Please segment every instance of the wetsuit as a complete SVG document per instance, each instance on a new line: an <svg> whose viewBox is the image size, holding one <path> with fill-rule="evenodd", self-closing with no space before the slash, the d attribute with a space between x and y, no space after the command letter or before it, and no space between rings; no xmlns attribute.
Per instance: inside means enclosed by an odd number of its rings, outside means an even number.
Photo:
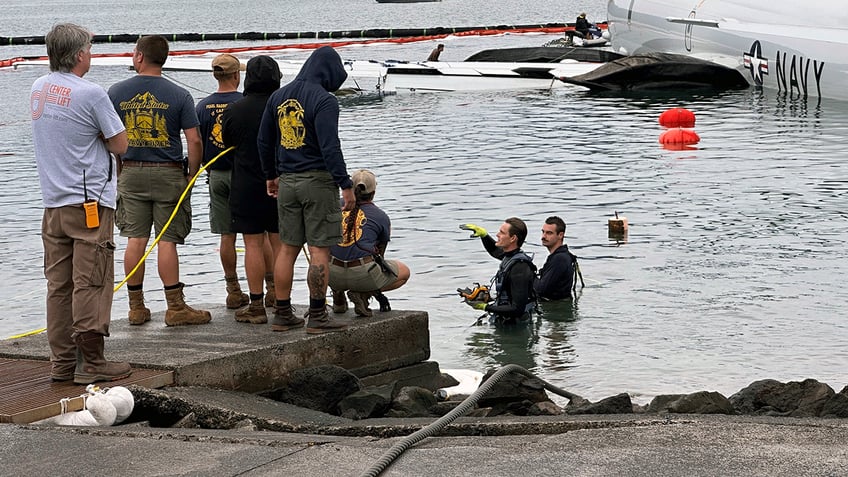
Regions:
<svg viewBox="0 0 848 477"><path fill-rule="evenodd" d="M568 249L567 245L563 244L548 256L544 265L540 271L539 276L535 281L534 288L537 296L542 299L549 300L556 300L570 298L573 282L574 273L573 258Z"/></svg>
<svg viewBox="0 0 848 477"><path fill-rule="evenodd" d="M506 253L495 245L495 240L489 235L482 237L482 241L488 253L493 257L502 261L495 279L496 291L495 303L486 306L485 311L493 316L496 324L507 324L528 320L535 303L535 295L533 289L533 284L536 270L529 256L519 249Z"/></svg>

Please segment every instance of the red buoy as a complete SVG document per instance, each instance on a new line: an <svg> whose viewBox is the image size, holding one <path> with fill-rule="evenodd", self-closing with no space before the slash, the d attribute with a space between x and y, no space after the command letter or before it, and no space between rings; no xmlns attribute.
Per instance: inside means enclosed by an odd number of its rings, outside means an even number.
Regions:
<svg viewBox="0 0 848 477"><path fill-rule="evenodd" d="M659 143L666 145L690 145L697 144L700 140L700 138L694 130L681 128L673 128L662 133L659 138Z"/></svg>
<svg viewBox="0 0 848 477"><path fill-rule="evenodd" d="M675 128L679 127L686 128L693 128L695 124L695 116L693 112L684 108L672 108L663 112L659 117L659 124L667 128Z"/></svg>

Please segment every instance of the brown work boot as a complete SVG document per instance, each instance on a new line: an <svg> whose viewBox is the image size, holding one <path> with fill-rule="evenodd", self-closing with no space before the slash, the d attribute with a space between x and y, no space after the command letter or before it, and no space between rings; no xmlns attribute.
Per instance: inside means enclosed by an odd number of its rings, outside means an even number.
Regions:
<svg viewBox="0 0 848 477"><path fill-rule="evenodd" d="M249 304L250 302L249 296L241 290L238 277L225 277L227 294L226 303L227 309L237 309Z"/></svg>
<svg viewBox="0 0 848 477"><path fill-rule="evenodd" d="M165 290L167 304L168 308L165 315L165 324L168 326L174 326L204 324L211 321L211 315L209 311L194 309L184 302L184 283L179 283L179 287L171 290Z"/></svg>
<svg viewBox="0 0 848 477"><path fill-rule="evenodd" d="M348 303L343 290L341 291L335 291L335 289L332 293L333 300L333 304L332 306L333 312L339 314L344 313L349 309Z"/></svg>
<svg viewBox="0 0 848 477"><path fill-rule="evenodd" d="M296 317L294 314L294 306L290 306L285 308L277 308L273 317L272 316L271 325L272 331L287 331L293 329L302 327L305 321L303 318Z"/></svg>
<svg viewBox="0 0 848 477"><path fill-rule="evenodd" d="M129 304L130 308L128 314L129 325L139 325L143 324L151 319L151 313L144 303L144 299L143 290L129 290Z"/></svg>
<svg viewBox="0 0 848 477"><path fill-rule="evenodd" d="M369 300L371 296L371 292L358 292L348 291L348 296L354 305L354 310L356 315L362 317L372 317L373 313L369 306Z"/></svg>
<svg viewBox="0 0 848 477"><path fill-rule="evenodd" d="M264 304L262 299L257 300L252 300L249 306L235 312L235 320L239 322L257 324L262 324L267 323L268 320Z"/></svg>
<svg viewBox="0 0 848 477"><path fill-rule="evenodd" d="M104 356L104 336L94 332L83 332L76 336L75 340L82 359L77 365L74 375L74 384L90 384L99 381L112 381L128 377L132 371L129 363L107 361Z"/></svg>
<svg viewBox="0 0 848 477"><path fill-rule="evenodd" d="M266 286L265 301L265 307L274 308L276 304L275 286L273 276L273 274L266 274L265 281Z"/></svg>
<svg viewBox="0 0 848 477"><path fill-rule="evenodd" d="M58 381L56 382L73 380L77 363L74 361L67 363L52 362L51 377L52 381Z"/></svg>
<svg viewBox="0 0 848 477"><path fill-rule="evenodd" d="M348 325L339 321L333 321L327 312L326 307L316 309L310 308L308 314L308 321L306 331L309 334L318 334L345 330Z"/></svg>

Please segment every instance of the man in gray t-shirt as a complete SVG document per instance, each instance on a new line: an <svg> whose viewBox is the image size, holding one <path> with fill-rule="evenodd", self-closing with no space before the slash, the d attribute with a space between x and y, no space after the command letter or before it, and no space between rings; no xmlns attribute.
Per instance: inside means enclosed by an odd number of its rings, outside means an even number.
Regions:
<svg viewBox="0 0 848 477"><path fill-rule="evenodd" d="M168 55L168 43L164 37L156 35L139 38L134 51L133 64L138 75L115 84L109 90L109 97L127 129L129 147L119 167L117 223L122 236L128 237L124 263L130 301L129 320L131 325L140 325L150 320L150 311L144 304L143 291L144 265L141 261L147 247L152 226L161 238L158 243L158 272L164 286L168 309L165 315L165 325L172 326L208 323L211 319L210 312L195 309L185 304L183 292L184 284L180 282L177 244L182 244L191 229L191 209L188 193L169 225L165 228L192 176L196 175L201 165L202 145L193 99L187 91L162 77L161 72ZM187 172L184 168L180 130L186 137L188 149ZM138 263L138 270L132 273Z"/></svg>
<svg viewBox="0 0 848 477"><path fill-rule="evenodd" d="M34 148L43 199L44 210L41 233L44 249L44 274L48 281L46 307L47 336L52 364L51 376L54 381L70 381L81 384L120 379L131 374L130 364L106 361L104 355L104 337L109 335L114 281L114 222L116 194L112 154L123 154L127 148L127 135L103 88L82 78L89 70L91 59L91 33L78 25L64 23L55 25L45 37L51 72L33 82L30 100ZM77 362L78 353L83 360Z"/></svg>

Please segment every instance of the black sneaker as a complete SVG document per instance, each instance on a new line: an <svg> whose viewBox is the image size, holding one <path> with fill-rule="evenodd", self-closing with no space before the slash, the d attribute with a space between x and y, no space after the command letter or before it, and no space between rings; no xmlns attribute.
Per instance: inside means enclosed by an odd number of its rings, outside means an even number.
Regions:
<svg viewBox="0 0 848 477"><path fill-rule="evenodd" d="M327 312L326 307L318 309L310 309L308 315L308 321L306 331L309 334L319 334L338 331L342 331L346 329L348 325L339 321L333 321Z"/></svg>
<svg viewBox="0 0 848 477"><path fill-rule="evenodd" d="M291 306L285 309L277 309L272 317L271 324L272 331L287 331L296 328L302 327L305 321L304 319L294 316L294 307Z"/></svg>

